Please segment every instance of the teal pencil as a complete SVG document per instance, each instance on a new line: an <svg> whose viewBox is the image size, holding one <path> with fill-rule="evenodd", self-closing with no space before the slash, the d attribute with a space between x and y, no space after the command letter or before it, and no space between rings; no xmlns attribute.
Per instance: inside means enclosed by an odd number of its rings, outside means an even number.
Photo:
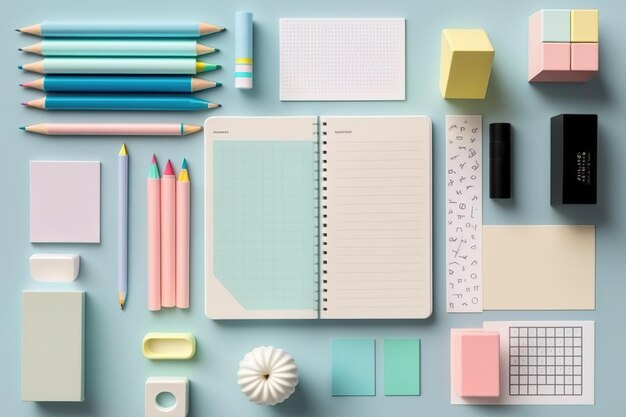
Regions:
<svg viewBox="0 0 626 417"><path fill-rule="evenodd" d="M37 108L47 110L96 110L119 111L190 111L205 110L220 107L220 105L215 103L210 102L189 96L167 95L80 95L60 95L49 96L23 103L27 107Z"/></svg>
<svg viewBox="0 0 626 417"><path fill-rule="evenodd" d="M197 61L193 58L109 58L95 57L93 58L46 58L40 61L27 64L17 67L22 70L45 74L193 74L220 69L220 65Z"/></svg>

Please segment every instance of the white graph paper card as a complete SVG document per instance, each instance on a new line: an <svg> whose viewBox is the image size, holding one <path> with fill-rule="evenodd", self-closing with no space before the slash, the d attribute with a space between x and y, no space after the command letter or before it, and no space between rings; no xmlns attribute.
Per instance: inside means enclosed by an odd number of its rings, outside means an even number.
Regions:
<svg viewBox="0 0 626 417"><path fill-rule="evenodd" d="M447 312L481 312L483 299L482 292L482 115L461 116L447 115L446 120L446 292Z"/></svg>
<svg viewBox="0 0 626 417"><path fill-rule="evenodd" d="M509 322L497 321L492 322L486 321L484 325L484 330L497 330L500 334L500 398L482 399L453 398L453 403L478 404L525 404L529 405L544 404L594 404L594 340L595 326L593 321L513 321Z"/></svg>
<svg viewBox="0 0 626 417"><path fill-rule="evenodd" d="M296 19L280 19L280 101L347 101L370 100L405 100L405 18L382 18L370 19L348 18L326 18Z"/></svg>

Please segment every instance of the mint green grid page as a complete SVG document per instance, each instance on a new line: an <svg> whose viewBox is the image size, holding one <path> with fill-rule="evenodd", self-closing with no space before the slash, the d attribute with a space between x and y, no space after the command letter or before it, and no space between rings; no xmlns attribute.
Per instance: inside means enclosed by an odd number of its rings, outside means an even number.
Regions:
<svg viewBox="0 0 626 417"><path fill-rule="evenodd" d="M213 197L214 213L214 274L245 309L317 309L318 272L317 207L317 143L308 141L261 141L217 140L212 143L214 148L213 169L214 193Z"/></svg>

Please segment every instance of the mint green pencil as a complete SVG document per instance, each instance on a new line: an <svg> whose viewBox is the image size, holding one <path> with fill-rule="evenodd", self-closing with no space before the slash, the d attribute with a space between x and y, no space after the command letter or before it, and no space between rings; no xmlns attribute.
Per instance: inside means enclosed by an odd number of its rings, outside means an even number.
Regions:
<svg viewBox="0 0 626 417"><path fill-rule="evenodd" d="M105 58L97 57L95 58L49 58L17 67L24 70L44 74L194 74L219 69L220 65L198 61L194 58Z"/></svg>
<svg viewBox="0 0 626 417"><path fill-rule="evenodd" d="M20 49L22 51L49 57L101 57L105 56L114 57L193 57L218 51L219 50L199 43L194 39L155 39L151 40L137 39L45 39L40 42Z"/></svg>

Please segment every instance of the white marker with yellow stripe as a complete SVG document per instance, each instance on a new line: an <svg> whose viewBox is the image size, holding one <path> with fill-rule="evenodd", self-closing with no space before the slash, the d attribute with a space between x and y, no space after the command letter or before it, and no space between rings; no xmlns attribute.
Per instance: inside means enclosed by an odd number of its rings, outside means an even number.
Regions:
<svg viewBox="0 0 626 417"><path fill-rule="evenodd" d="M235 87L242 89L253 89L253 16L251 12L237 12L235 18L235 82Z"/></svg>

